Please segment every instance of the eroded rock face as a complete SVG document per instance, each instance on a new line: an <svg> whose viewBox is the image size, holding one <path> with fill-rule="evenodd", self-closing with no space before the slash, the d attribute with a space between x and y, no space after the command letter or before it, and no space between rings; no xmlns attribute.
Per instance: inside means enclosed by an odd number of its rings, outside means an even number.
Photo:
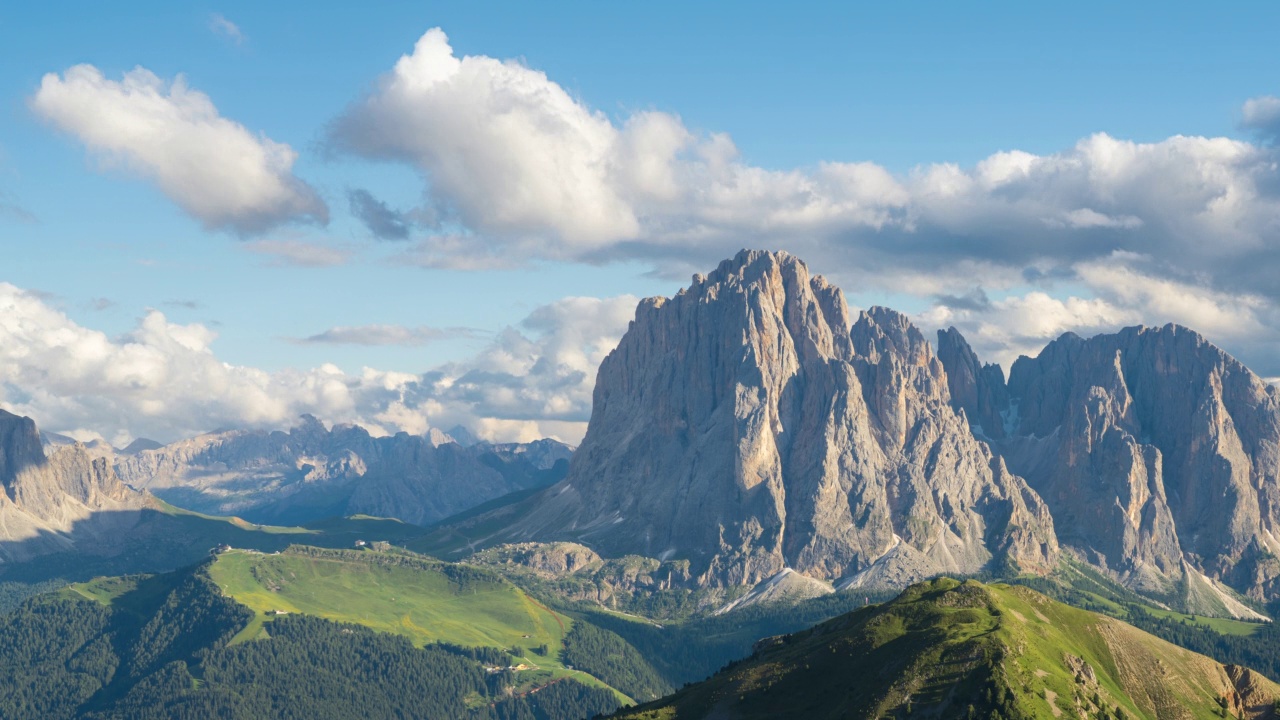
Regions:
<svg viewBox="0 0 1280 720"><path fill-rule="evenodd" d="M599 368L590 427L565 479L508 531L512 539L578 539L607 556L684 557L707 584L754 584L787 569L830 581L855 576L882 562L896 562L906 582L940 573L973 573L1005 561L1029 570L1048 568L1058 556L1053 524L1045 504L973 435L965 419L952 408L945 369L919 331L897 312L876 307L852 321L841 292L789 254L744 251L674 297L643 300L625 337Z"/></svg>
<svg viewBox="0 0 1280 720"><path fill-rule="evenodd" d="M36 425L32 420L0 410L0 483L5 491L0 496L0 562L23 561L47 553L76 549L92 553L109 552L114 545L113 540L139 522L139 511L154 506L154 498L126 487L116 476L107 460L93 455L81 443L57 447L46 457Z"/></svg>
<svg viewBox="0 0 1280 720"><path fill-rule="evenodd" d="M1132 328L1086 340L1069 333L1050 344L1035 358L1021 358L1013 365L1003 399L996 376L976 385L975 396L991 397L1005 431L990 438L1013 471L1023 476L1051 507L1060 540L1137 589L1170 597L1198 581L1187 573L1200 573L1261 601L1279 597L1280 555L1280 392L1192 330L1170 325L1160 328ZM961 376L967 365L961 360L948 362L948 373ZM986 427L992 414L975 413Z"/></svg>
<svg viewBox="0 0 1280 720"><path fill-rule="evenodd" d="M509 493L550 484L563 477L572 448L553 440L503 445L479 444L463 447L438 430L424 437L406 434L374 438L362 427L350 425L325 426L314 417L304 416L300 424L288 432L241 430L212 433L119 458L116 470L127 483L149 490L181 507L221 515L238 515L257 522L298 523L336 515L366 514L424 525Z"/></svg>

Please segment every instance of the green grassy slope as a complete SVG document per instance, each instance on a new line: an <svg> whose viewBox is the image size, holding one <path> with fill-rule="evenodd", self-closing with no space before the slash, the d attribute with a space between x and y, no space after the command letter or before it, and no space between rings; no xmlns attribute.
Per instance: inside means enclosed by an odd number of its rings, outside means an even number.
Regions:
<svg viewBox="0 0 1280 720"><path fill-rule="evenodd" d="M272 554L235 550L219 555L208 571L211 579L230 597L254 611L254 620L236 636L232 643L270 636L272 622L280 612L320 617L332 621L358 624L378 631L404 636L416 645L443 642L469 647L520 648L516 663L527 667L516 672L520 688L537 687L567 677L590 686L609 687L585 672L568 669L560 660L564 638L573 627L573 618L552 611L494 573L395 552L325 550L299 547ZM619 692L619 701L630 703L631 699ZM545 645L545 655L534 651Z"/></svg>
<svg viewBox="0 0 1280 720"><path fill-rule="evenodd" d="M221 718L228 720L346 720L355 717L383 720L418 718L425 720L505 720L591 717L619 706L614 692L570 681L547 684L534 693L518 692L512 672L487 673L484 665L508 660L500 651L437 645L417 646L404 636L298 614L274 618L271 638L230 644L236 633L254 618L255 613L226 594L209 578L210 561L168 574L97 579L32 598L0 619L0 717L10 720L159 720Z"/></svg>
<svg viewBox="0 0 1280 720"><path fill-rule="evenodd" d="M1219 718L1222 698L1231 717L1273 718L1272 702L1280 696L1280 687L1246 670L1230 668L1150 636L1119 621L1058 603L1025 587L941 580L911 587L893 602L844 615L804 632L763 642L756 655L664 700L623 713L623 717L647 719L804 717L809 718L1091 718Z"/></svg>

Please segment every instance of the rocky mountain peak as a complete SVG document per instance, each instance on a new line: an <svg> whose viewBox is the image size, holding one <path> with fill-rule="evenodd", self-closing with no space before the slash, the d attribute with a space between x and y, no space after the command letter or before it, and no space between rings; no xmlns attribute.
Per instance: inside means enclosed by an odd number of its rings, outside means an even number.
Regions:
<svg viewBox="0 0 1280 720"><path fill-rule="evenodd" d="M51 446L47 456L42 446L41 435L33 420L0 410L0 479L5 491L0 497L0 561L27 559L32 556L69 549L81 541L100 543L104 537L124 529L139 518L136 510L149 506L152 500L148 495L131 490L116 477L107 458L77 442Z"/></svg>
<svg viewBox="0 0 1280 720"><path fill-rule="evenodd" d="M1049 503L1062 542L1136 589L1206 612L1250 614L1230 596L1233 590L1262 601L1280 598L1280 543L1276 539L1280 524L1280 393L1234 358L1191 329L1171 324L1160 327L1133 327L1087 339L1068 332L1048 345L1035 357L1020 357L1013 365L1006 385L995 373L969 381L977 361L951 336L942 355L952 386L953 403L965 409L972 423L981 424L992 447ZM992 430L995 417L1002 419L1001 433Z"/></svg>
<svg viewBox="0 0 1280 720"><path fill-rule="evenodd" d="M987 438L1003 438L1005 433L1006 418L1009 406L1008 396L1003 369L997 364L982 364L966 340L956 328L938 331L938 358L945 368L951 401L958 409L962 409L978 435Z"/></svg>
<svg viewBox="0 0 1280 720"><path fill-rule="evenodd" d="M994 561L1044 568L1057 553L1051 522L1041 502L979 442L949 404L945 370L920 332L903 315L881 307L868 310L853 324L842 293L790 254L743 251L671 298L643 300L625 337L600 366L589 429L564 481L545 492L540 502L509 530L510 539L577 540L608 556L630 554L689 559L706 583L755 583L789 568L815 578L898 582L941 572L977 572ZM881 564L892 572L865 574Z"/></svg>
<svg viewBox="0 0 1280 720"><path fill-rule="evenodd" d="M0 482L7 488L11 487L14 480L21 472L31 467L42 465L46 460L42 446L40 434L33 420L0 410Z"/></svg>
<svg viewBox="0 0 1280 720"><path fill-rule="evenodd" d="M851 331L855 352L874 365L884 356L904 361L910 365L928 365L933 358L933 351L922 333L912 324L907 316L887 307L875 306L861 312Z"/></svg>

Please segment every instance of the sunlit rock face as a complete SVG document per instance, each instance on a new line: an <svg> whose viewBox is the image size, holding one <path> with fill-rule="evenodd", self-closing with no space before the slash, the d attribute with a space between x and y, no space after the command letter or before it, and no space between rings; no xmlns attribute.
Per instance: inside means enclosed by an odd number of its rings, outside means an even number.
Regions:
<svg viewBox="0 0 1280 720"><path fill-rule="evenodd" d="M1261 601L1277 598L1280 567L1277 528L1280 516L1280 392L1192 330L1170 325L1159 328L1138 327L1085 339L1069 333L1050 344L1035 358L1020 358L1013 366L1006 386L995 372L983 374L966 395L965 412L998 430L989 434L994 449L1048 502L1061 541L1140 590L1169 595L1202 592L1208 608L1221 601L1214 580ZM961 398L956 379L977 363L956 333L947 357L954 401Z"/></svg>
<svg viewBox="0 0 1280 720"><path fill-rule="evenodd" d="M968 574L1008 563L1035 572L1055 563L1058 551L1051 518L1044 503L972 434L967 418L952 407L946 371L921 333L897 312L877 307L852 319L841 292L787 253L744 251L674 297L643 300L628 331L599 369L590 426L565 478L507 532L511 538L527 539L577 538L609 557L630 553L662 558L687 557L706 584L755 584L787 568L824 580L900 584L940 573Z"/></svg>
<svg viewBox="0 0 1280 720"><path fill-rule="evenodd" d="M0 562L22 561L48 553L74 549L90 553L109 552L116 544L113 540L139 522L139 510L156 505L153 497L129 488L117 478L108 459L92 454L80 443L54 448L46 457L38 430L33 420L0 410L0 507Z"/></svg>

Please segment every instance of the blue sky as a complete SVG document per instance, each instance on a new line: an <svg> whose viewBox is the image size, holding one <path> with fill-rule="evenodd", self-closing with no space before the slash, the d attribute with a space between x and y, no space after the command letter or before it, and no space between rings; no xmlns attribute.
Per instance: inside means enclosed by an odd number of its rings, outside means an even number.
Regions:
<svg viewBox="0 0 1280 720"><path fill-rule="evenodd" d="M283 425L298 411L410 430L462 421L496 438L581 432L594 364L621 331L632 296L669 294L739 246L791 249L843 286L852 305L892 304L928 327L958 324L985 356L1003 363L1069 328L1088 333L1137 322L1190 324L1269 375L1280 374L1275 282L1257 269L1276 257L1280 184L1275 170L1280 58L1274 47L1276 4L987 4L677 3L227 3L217 5L34 3L0 10L0 235L8 251L0 280L24 292L34 319L10 331L9 344L45 343L44 367L0 355L0 400L58 429L119 439L139 434L174 436L219 424ZM112 132L99 94L140 66L158 77L162 97L178 75L256 142L288 145L297 156L277 179L299 192L265 224L190 209L211 191L203 173L164 181L137 166L147 147L92 148L94 133ZM512 63L475 66L426 94L393 98L386 86L397 62L433 27L444 32L430 47ZM183 376L187 351L229 367L265 398L259 404L229 403L190 389L217 382ZM382 240L351 210L350 191L365 190L407 228L403 239ZM174 327L209 330L171 354L138 330L152 308ZM285 389L330 362L341 372L348 396L336 401ZM513 83L520 112L468 135L482 113ZM132 347L154 355L143 379L102 378ZM98 69L102 83L72 87L66 71L83 63ZM564 298L618 299L595 315ZM548 192L522 205L509 197L531 183ZM67 92L35 101L49 72ZM662 179L643 174L643 158L664 157ZM128 121L142 124L154 107L129 106ZM296 265L303 252L326 257L322 267ZM539 105L547 90L566 92L566 103ZM173 168L183 160L149 155L152 168ZM651 134L629 130L638 118L655 119ZM550 158L564 166L549 179L537 174ZM538 358L561 368L538 378ZM462 238L449 250L429 238ZM86 343L58 345L59 331ZM502 164L528 150L529 163Z"/></svg>

